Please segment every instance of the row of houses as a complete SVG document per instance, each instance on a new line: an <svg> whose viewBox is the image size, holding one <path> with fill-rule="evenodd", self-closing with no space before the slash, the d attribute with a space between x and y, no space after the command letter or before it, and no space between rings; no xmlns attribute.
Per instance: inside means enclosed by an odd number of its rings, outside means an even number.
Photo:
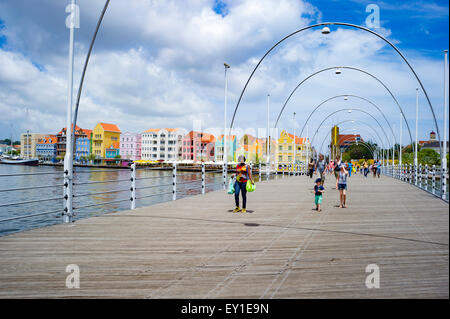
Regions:
<svg viewBox="0 0 450 319"><path fill-rule="evenodd" d="M121 132L117 125L106 123L99 123L91 130L75 127L74 157L76 161L81 162L95 159L105 161L117 161L117 159L127 159L131 161L159 161L172 162L176 161L189 162L223 162L226 144L227 162L235 162L240 155L244 155L248 161L255 163L267 161L267 139L245 134L239 138L235 135L229 136L220 135L216 137L209 133L194 131L187 132L183 129L169 128L149 129L141 133ZM66 150L66 127L56 134L23 133L21 136L22 158L37 158L47 161L59 161L64 157ZM273 138L270 142L270 157L272 162L289 163L294 162L294 156L297 162L306 161L307 155L311 156L313 151L308 140L282 131L279 138Z"/></svg>

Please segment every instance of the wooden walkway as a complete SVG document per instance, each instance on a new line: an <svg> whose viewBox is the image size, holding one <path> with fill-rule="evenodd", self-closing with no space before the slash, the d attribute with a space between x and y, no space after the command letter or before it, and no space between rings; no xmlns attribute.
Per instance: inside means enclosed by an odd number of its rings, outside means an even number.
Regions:
<svg viewBox="0 0 450 319"><path fill-rule="evenodd" d="M449 205L409 184L386 177L380 179L366 178L357 175L350 178L348 208L337 208L338 195L329 175L323 202L323 211L319 213L313 210L312 181L303 176L285 178L257 184L257 190L249 195L247 214L232 214L233 198L222 190L130 211L124 211L78 221L70 225L63 224L0 237L0 298L111 298L432 298L449 298ZM77 264L80 269L80 289L69 289L65 287L67 264ZM368 264L377 264L380 271L380 288L368 289L365 284Z"/></svg>

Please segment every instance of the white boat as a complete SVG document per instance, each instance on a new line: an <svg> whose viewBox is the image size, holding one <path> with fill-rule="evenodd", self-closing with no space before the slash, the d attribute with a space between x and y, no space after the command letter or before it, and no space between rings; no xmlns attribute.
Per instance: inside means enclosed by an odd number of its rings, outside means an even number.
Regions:
<svg viewBox="0 0 450 319"><path fill-rule="evenodd" d="M0 162L0 164L19 165L24 165L35 166L39 164L39 160L37 159L15 159L17 160L9 159L1 159Z"/></svg>

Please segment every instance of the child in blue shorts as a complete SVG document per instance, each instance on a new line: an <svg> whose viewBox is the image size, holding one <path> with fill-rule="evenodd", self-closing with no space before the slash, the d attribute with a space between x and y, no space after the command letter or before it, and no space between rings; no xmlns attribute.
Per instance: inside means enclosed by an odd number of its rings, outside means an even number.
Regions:
<svg viewBox="0 0 450 319"><path fill-rule="evenodd" d="M322 184L321 183L321 178L317 178L315 181L314 191L315 195L315 201L316 209L319 213L321 211L322 197L324 190L324 188Z"/></svg>

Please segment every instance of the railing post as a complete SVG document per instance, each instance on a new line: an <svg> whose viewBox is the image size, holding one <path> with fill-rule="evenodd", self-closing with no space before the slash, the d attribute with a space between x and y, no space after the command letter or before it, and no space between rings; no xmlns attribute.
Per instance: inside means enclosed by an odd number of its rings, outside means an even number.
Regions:
<svg viewBox="0 0 450 319"><path fill-rule="evenodd" d="M64 207L63 220L65 223L69 223L73 221L73 181L72 179L73 175L73 171L70 175L68 169L67 168L64 172Z"/></svg>
<svg viewBox="0 0 450 319"><path fill-rule="evenodd" d="M259 181L261 181L261 173L262 175L261 168L261 161L259 164Z"/></svg>
<svg viewBox="0 0 450 319"><path fill-rule="evenodd" d="M422 188L422 164L419 164L418 175L418 184L419 188Z"/></svg>
<svg viewBox="0 0 450 319"><path fill-rule="evenodd" d="M201 163L201 176L202 186L201 184L202 190L202 194L205 194L205 185L206 181L205 174L205 164L203 163Z"/></svg>
<svg viewBox="0 0 450 319"><path fill-rule="evenodd" d="M445 200L446 200L447 187L446 184L447 184L446 179L446 173L447 167L445 166L442 167L441 178L441 198ZM445 148L445 145L444 146Z"/></svg>
<svg viewBox="0 0 450 319"><path fill-rule="evenodd" d="M284 164L282 164L282 174L284 178L285 172L286 165Z"/></svg>
<svg viewBox="0 0 450 319"><path fill-rule="evenodd" d="M173 181L173 200L176 200L177 190L176 186L177 184L177 178L176 180L177 172L177 167L176 163L173 163L172 175Z"/></svg>
<svg viewBox="0 0 450 319"><path fill-rule="evenodd" d="M131 189L130 187L131 195L130 199L131 203L131 208L132 210L136 208L136 165L134 162L131 166L131 179L130 177L131 183Z"/></svg>
<svg viewBox="0 0 450 319"><path fill-rule="evenodd" d="M427 192L429 187L428 182L428 177L429 173L428 166L429 165L425 164L425 185L424 187Z"/></svg>
<svg viewBox="0 0 450 319"><path fill-rule="evenodd" d="M432 194L436 195L436 187L435 182L436 168L434 164L432 167Z"/></svg>
<svg viewBox="0 0 450 319"><path fill-rule="evenodd" d="M224 161L222 166L223 170L223 189L226 190L226 184L227 174L227 170L225 162Z"/></svg>

